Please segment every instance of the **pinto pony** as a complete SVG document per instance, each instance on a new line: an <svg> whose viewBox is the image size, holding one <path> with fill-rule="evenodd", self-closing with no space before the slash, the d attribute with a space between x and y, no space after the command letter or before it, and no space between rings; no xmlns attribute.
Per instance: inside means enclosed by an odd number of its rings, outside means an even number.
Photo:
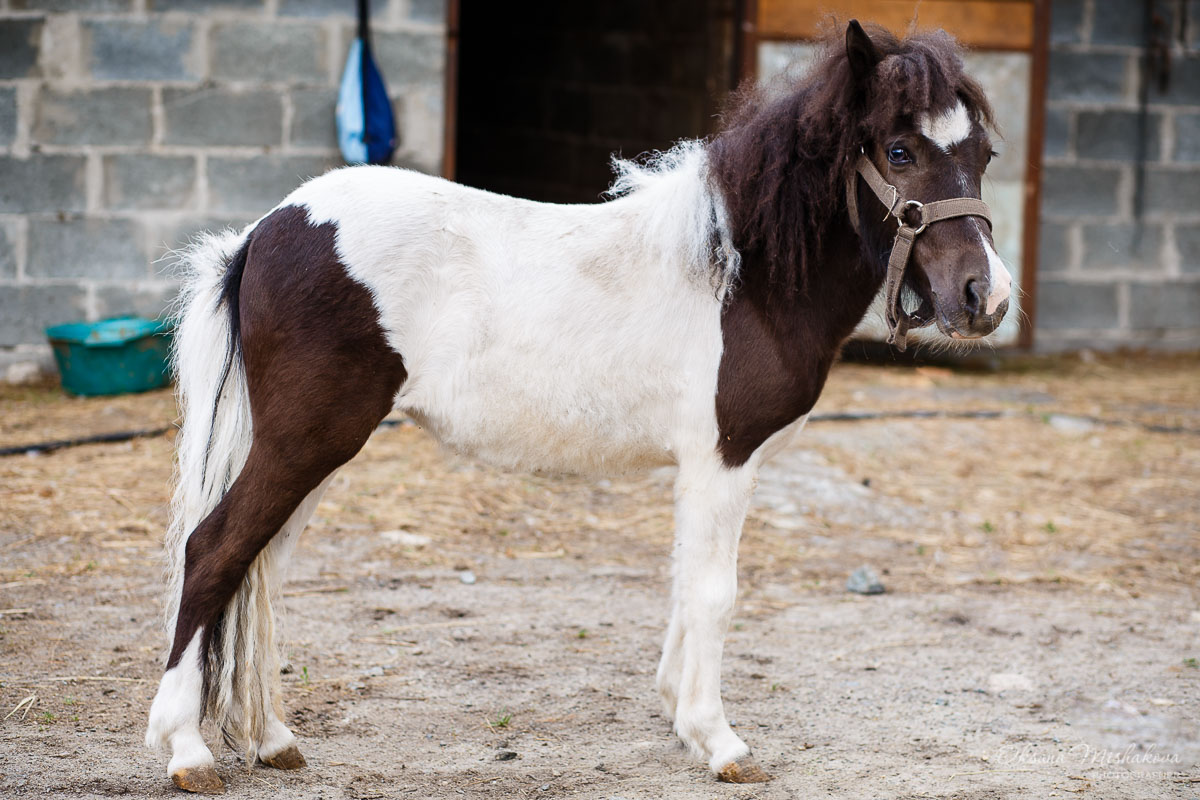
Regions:
<svg viewBox="0 0 1200 800"><path fill-rule="evenodd" d="M1007 308L1010 279L995 252L979 185L991 153L992 113L979 85L964 74L958 46L941 31L898 38L851 22L844 41L830 41L808 76L778 92L743 91L720 132L708 142L686 142L642 165L618 161L612 201L596 205L550 205L499 196L397 168L342 168L308 182L242 233L211 236L192 248L174 359L184 416L172 520L168 533L170 655L150 713L148 743L170 748L169 775L181 789L213 792L224 788L199 727L206 714L252 763L295 769L305 762L281 716L272 604L294 544L335 471L355 455L387 413L401 410L450 447L508 468L603 474L676 463L673 609L657 674L658 691L679 738L721 778L735 782L766 779L726 720L719 689L723 642L736 594L736 548L759 467L805 423L839 349L887 281L889 321L900 345L907 326L934 323L949 337L976 338L995 330ZM920 309L905 311L901 287L920 300Z"/></svg>

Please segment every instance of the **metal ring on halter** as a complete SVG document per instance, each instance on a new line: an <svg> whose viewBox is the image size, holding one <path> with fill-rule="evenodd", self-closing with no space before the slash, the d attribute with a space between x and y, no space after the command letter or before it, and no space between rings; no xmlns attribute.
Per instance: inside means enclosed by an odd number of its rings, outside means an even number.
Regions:
<svg viewBox="0 0 1200 800"><path fill-rule="evenodd" d="M920 211L924 204L918 201L912 200L907 200L903 205L901 211L895 216L902 227L908 225L903 217L909 208L914 208ZM922 222L923 223L912 231L915 237L926 229L928 223Z"/></svg>
<svg viewBox="0 0 1200 800"><path fill-rule="evenodd" d="M888 207L888 209L881 221L886 221L892 214L891 208L894 208L899 197L898 189L893 185L888 184L888 188L892 191L892 200ZM882 201L882 197L878 199Z"/></svg>

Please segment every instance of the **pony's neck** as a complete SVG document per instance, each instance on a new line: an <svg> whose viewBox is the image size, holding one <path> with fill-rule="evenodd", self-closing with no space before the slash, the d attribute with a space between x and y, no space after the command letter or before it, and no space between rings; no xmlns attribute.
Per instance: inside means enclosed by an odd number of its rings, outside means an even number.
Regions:
<svg viewBox="0 0 1200 800"><path fill-rule="evenodd" d="M772 272L756 252L743 252L740 278L723 305L721 322L724 350L718 375L717 416L721 437L718 446L727 465L743 465L770 436L812 410L843 342L853 331L882 285L883 274L861 258L862 249L845 213L834 215L813 253L802 290L785 289L771 279Z"/></svg>
<svg viewBox="0 0 1200 800"><path fill-rule="evenodd" d="M751 254L744 253L739 285L734 297L752 305L781 332L805 338L810 352L826 354L830 363L838 349L862 319L882 285L884 274L878 267L864 260L859 238L851 226L847 215L839 214L821 231L820 244L812 253L810 267L799 290L785 289L769 279L770 271Z"/></svg>

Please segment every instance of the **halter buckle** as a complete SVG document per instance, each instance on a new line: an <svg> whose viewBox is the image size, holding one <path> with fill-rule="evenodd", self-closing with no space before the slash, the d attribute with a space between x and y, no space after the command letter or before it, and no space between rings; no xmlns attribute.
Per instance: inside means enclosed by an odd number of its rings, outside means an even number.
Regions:
<svg viewBox="0 0 1200 800"><path fill-rule="evenodd" d="M923 220L923 214L919 211L923 208L924 204L915 200L907 200L901 207L901 209L895 215L901 227L909 227L905 219L905 215L909 209L916 209L919 215ZM913 228L913 235L914 237L924 231L929 223L922 221L919 227Z"/></svg>

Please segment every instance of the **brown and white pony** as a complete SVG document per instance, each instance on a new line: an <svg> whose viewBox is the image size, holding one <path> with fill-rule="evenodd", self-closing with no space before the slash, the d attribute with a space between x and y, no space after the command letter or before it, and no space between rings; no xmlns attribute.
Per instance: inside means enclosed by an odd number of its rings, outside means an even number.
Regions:
<svg viewBox="0 0 1200 800"><path fill-rule="evenodd" d="M677 464L673 606L656 683L677 735L722 779L740 781L765 779L726 720L719 689L723 641L735 598L737 545L758 468L802 426L842 345L881 288L898 226L919 203L978 195L989 157L992 114L979 85L964 74L959 49L944 32L899 38L850 23L844 44L831 41L809 75L780 93L744 92L713 140L683 143L643 165L618 161L612 201L597 205L548 205L492 194L397 168L344 168L307 182L244 232L209 237L191 249L174 357L184 418L170 531L170 655L149 719L148 744L170 748L169 776L183 789L219 792L223 787L199 727L206 713L254 761L286 769L305 765L293 735L281 721L272 602L296 540L336 470L354 456L389 411L406 413L448 446L505 467L601 474ZM945 335L973 339L993 331L1006 310L1010 282L978 211L932 224L915 242L904 280ZM881 173L882 202L857 170Z"/></svg>

